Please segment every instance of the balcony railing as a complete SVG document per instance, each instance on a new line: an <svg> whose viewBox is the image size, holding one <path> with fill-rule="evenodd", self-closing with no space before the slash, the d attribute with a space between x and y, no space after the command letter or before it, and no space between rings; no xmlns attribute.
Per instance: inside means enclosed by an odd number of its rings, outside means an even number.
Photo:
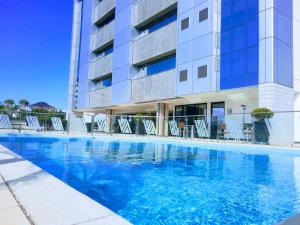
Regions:
<svg viewBox="0 0 300 225"><path fill-rule="evenodd" d="M93 62L92 61L91 69L91 73L89 78L92 80L97 79L112 73L112 54L110 54L108 55L98 59Z"/></svg>
<svg viewBox="0 0 300 225"><path fill-rule="evenodd" d="M93 39L93 51L100 50L106 47L111 44L112 44L114 35L114 21L113 21L106 25L94 34Z"/></svg>
<svg viewBox="0 0 300 225"><path fill-rule="evenodd" d="M150 0L152 1L147 0L143 0L139 2L138 2L135 7L135 25L136 27L140 27L154 20L160 16L165 14L177 8L177 0Z"/></svg>
<svg viewBox="0 0 300 225"><path fill-rule="evenodd" d="M100 23L105 20L105 19L111 15L115 7L115 0L104 0L100 2L99 2L97 6L95 8L94 19L94 23Z"/></svg>
<svg viewBox="0 0 300 225"><path fill-rule="evenodd" d="M107 88L100 89L92 91L89 94L89 98L90 108L105 107L110 106L111 104L112 89L111 87L107 87Z"/></svg>
<svg viewBox="0 0 300 225"><path fill-rule="evenodd" d="M175 53L176 49L176 27L177 23L173 22L161 28L154 32L144 36L134 42L134 46L133 63L136 64L142 64L148 62L146 61L151 61L170 54Z"/></svg>
<svg viewBox="0 0 300 225"><path fill-rule="evenodd" d="M132 81L132 101L135 102L141 102L166 99L174 97L175 93L175 75L176 71L173 69L150 76L147 76L133 80Z"/></svg>

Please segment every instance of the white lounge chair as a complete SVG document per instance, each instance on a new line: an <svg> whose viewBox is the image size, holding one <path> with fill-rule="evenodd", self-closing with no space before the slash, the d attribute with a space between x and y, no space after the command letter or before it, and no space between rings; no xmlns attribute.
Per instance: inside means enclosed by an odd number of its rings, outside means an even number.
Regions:
<svg viewBox="0 0 300 225"><path fill-rule="evenodd" d="M199 138L209 138L209 134L207 126L205 120L195 120L194 123L195 121L195 125L197 133Z"/></svg>
<svg viewBox="0 0 300 225"><path fill-rule="evenodd" d="M144 127L147 134L148 135L156 135L156 130L154 122L151 120L143 120Z"/></svg>
<svg viewBox="0 0 300 225"><path fill-rule="evenodd" d="M40 125L37 117L35 116L26 116L26 119L29 129L37 131L42 131L43 129Z"/></svg>
<svg viewBox="0 0 300 225"><path fill-rule="evenodd" d="M11 123L9 118L8 115L2 114L0 114L0 129L12 129Z"/></svg>
<svg viewBox="0 0 300 225"><path fill-rule="evenodd" d="M120 118L122 119L118 119L119 126L121 130L121 133L128 134L132 134L132 133L128 120L126 119Z"/></svg>
<svg viewBox="0 0 300 225"><path fill-rule="evenodd" d="M96 122L98 126L98 131L101 132L105 133L109 133L109 127L107 123L106 119L96 119Z"/></svg>
<svg viewBox="0 0 300 225"><path fill-rule="evenodd" d="M180 135L180 130L176 121L174 120L170 121L169 122L169 128L170 126L171 135L174 136L179 137Z"/></svg>
<svg viewBox="0 0 300 225"><path fill-rule="evenodd" d="M243 139L243 129L242 120L241 122L240 118L225 118L226 129L225 138L228 139L232 139L238 141L242 139Z"/></svg>
<svg viewBox="0 0 300 225"><path fill-rule="evenodd" d="M61 119L60 117L51 117L51 119L54 131L64 131L64 130Z"/></svg>

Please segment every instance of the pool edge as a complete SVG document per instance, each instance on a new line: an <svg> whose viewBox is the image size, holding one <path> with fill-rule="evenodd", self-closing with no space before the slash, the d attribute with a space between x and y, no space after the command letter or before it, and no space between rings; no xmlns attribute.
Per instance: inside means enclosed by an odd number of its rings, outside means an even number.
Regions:
<svg viewBox="0 0 300 225"><path fill-rule="evenodd" d="M0 144L0 173L5 182L8 186L18 202L25 212L26 216L30 218L35 225L46 225L51 224L55 225L59 224L62 225L81 224L86 225L90 224L109 225L132 225L132 224L120 216L83 194L63 182L32 163L26 160Z"/></svg>

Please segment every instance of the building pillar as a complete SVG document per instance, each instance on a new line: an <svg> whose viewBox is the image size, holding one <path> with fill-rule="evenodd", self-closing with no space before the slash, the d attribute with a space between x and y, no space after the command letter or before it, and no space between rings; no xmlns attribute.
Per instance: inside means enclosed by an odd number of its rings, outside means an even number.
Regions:
<svg viewBox="0 0 300 225"><path fill-rule="evenodd" d="M268 108L274 112L274 117L268 120L270 124L270 128L269 133L270 131L269 143L276 145L293 145L294 141L294 97L295 93L293 89L285 86L274 83L267 83L263 84L259 84L258 92L259 98L259 107Z"/></svg>
<svg viewBox="0 0 300 225"><path fill-rule="evenodd" d="M168 118L169 108L167 104L165 103L158 103L157 105L156 122L157 120L156 127L156 132L158 136L163 136L167 135L168 131Z"/></svg>
<svg viewBox="0 0 300 225"><path fill-rule="evenodd" d="M109 133L114 133L114 129L112 128L114 128L113 124L115 123L115 117L113 116L114 114L114 110L110 109L107 109L106 112L106 116L107 124L109 128Z"/></svg>

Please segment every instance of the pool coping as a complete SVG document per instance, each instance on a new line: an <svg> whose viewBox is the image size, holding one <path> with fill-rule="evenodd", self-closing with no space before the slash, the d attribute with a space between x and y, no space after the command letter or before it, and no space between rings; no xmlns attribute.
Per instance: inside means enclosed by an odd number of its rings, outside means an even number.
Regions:
<svg viewBox="0 0 300 225"><path fill-rule="evenodd" d="M102 205L76 190L50 174L1 145L0 146L0 175L18 204L18 206L23 212L30 224L39 225L75 225L79 224L86 225L132 225L131 223ZM7 194L7 198L12 197ZM12 216L17 216L13 212Z"/></svg>

